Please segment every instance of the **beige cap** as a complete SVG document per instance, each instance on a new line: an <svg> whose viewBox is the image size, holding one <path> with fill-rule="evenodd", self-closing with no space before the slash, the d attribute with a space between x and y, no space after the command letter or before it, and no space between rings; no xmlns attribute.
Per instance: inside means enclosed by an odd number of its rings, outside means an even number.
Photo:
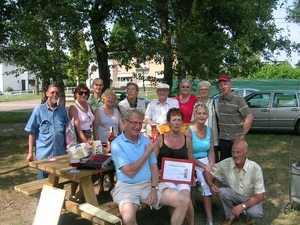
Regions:
<svg viewBox="0 0 300 225"><path fill-rule="evenodd" d="M169 89L169 85L164 83L160 83L162 84L157 85L156 88L157 89Z"/></svg>

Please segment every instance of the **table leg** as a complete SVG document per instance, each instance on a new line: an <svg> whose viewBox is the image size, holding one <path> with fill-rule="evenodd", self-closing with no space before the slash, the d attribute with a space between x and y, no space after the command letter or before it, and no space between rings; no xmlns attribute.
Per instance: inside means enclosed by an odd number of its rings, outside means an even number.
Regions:
<svg viewBox="0 0 300 225"><path fill-rule="evenodd" d="M54 187L58 187L58 185L59 177L53 174L49 174L48 181L48 185Z"/></svg>
<svg viewBox="0 0 300 225"><path fill-rule="evenodd" d="M98 206L98 202L94 189L93 184L91 178L91 176L87 176L89 177L83 177L81 180L81 184L84 195L86 202L91 204L95 206Z"/></svg>

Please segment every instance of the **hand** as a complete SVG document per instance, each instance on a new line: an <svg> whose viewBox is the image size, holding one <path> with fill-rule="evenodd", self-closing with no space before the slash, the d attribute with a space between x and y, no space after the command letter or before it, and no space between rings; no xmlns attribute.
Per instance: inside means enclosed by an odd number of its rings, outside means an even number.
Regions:
<svg viewBox="0 0 300 225"><path fill-rule="evenodd" d="M245 135L243 134L239 136L238 136L233 139L233 143L234 142L241 140L244 140L245 139Z"/></svg>
<svg viewBox="0 0 300 225"><path fill-rule="evenodd" d="M151 190L148 200L148 205L150 206L154 205L157 201L158 199L157 194L157 190L153 188L151 188Z"/></svg>
<svg viewBox="0 0 300 225"><path fill-rule="evenodd" d="M27 162L29 162L33 161L33 154L32 153L28 153L28 155L26 159Z"/></svg>
<svg viewBox="0 0 300 225"><path fill-rule="evenodd" d="M243 206L240 204L238 205L236 205L232 210L230 218L233 214L235 217L239 217L239 216L244 210Z"/></svg>
<svg viewBox="0 0 300 225"><path fill-rule="evenodd" d="M214 170L213 165L205 165L204 167L204 171L205 170L209 172L213 172Z"/></svg>
<svg viewBox="0 0 300 225"><path fill-rule="evenodd" d="M218 187L218 185L217 187L214 183L210 188L213 195L217 195L220 191Z"/></svg>
<svg viewBox="0 0 300 225"><path fill-rule="evenodd" d="M156 145L158 145L159 144L157 140L154 141L154 142L147 145L146 148L146 152L150 154L155 150Z"/></svg>

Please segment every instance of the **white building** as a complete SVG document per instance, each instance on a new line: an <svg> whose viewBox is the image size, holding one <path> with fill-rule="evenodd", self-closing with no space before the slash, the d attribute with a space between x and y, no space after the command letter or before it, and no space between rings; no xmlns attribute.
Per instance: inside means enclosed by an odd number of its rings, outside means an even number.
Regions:
<svg viewBox="0 0 300 225"><path fill-rule="evenodd" d="M17 69L17 67L10 64L6 62L1 62L0 60L0 92L3 93L6 91L7 87L10 87L15 91L31 92L34 90L35 80L35 76L26 72L18 74L13 74L7 75L6 73ZM39 89L41 89L41 82L39 82Z"/></svg>

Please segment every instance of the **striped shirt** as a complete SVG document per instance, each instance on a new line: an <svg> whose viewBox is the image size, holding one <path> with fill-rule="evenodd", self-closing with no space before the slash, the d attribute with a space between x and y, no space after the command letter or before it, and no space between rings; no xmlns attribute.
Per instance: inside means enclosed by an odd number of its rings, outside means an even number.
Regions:
<svg viewBox="0 0 300 225"><path fill-rule="evenodd" d="M246 115L251 114L251 112L248 106L243 97L236 95L233 91L233 94L227 98L226 98L222 95L219 100L218 103L218 110L219 126L220 130L219 137L221 139L229 140L233 140L236 136L239 136L243 134L243 128Z"/></svg>
<svg viewBox="0 0 300 225"><path fill-rule="evenodd" d="M145 118L148 119L152 120L153 122L157 124L161 124L166 123L166 115L170 108L179 108L179 102L175 99L169 98L169 96L164 104L161 104L158 99L155 100L149 103L145 113Z"/></svg>
<svg viewBox="0 0 300 225"><path fill-rule="evenodd" d="M260 194L265 192L264 182L262 169L256 162L252 161L247 158L246 159L243 169L239 171L236 166L232 158L232 156L214 165L215 169L212 175L217 178L225 177L228 186L234 191L238 194L245 197L252 196L256 194Z"/></svg>

